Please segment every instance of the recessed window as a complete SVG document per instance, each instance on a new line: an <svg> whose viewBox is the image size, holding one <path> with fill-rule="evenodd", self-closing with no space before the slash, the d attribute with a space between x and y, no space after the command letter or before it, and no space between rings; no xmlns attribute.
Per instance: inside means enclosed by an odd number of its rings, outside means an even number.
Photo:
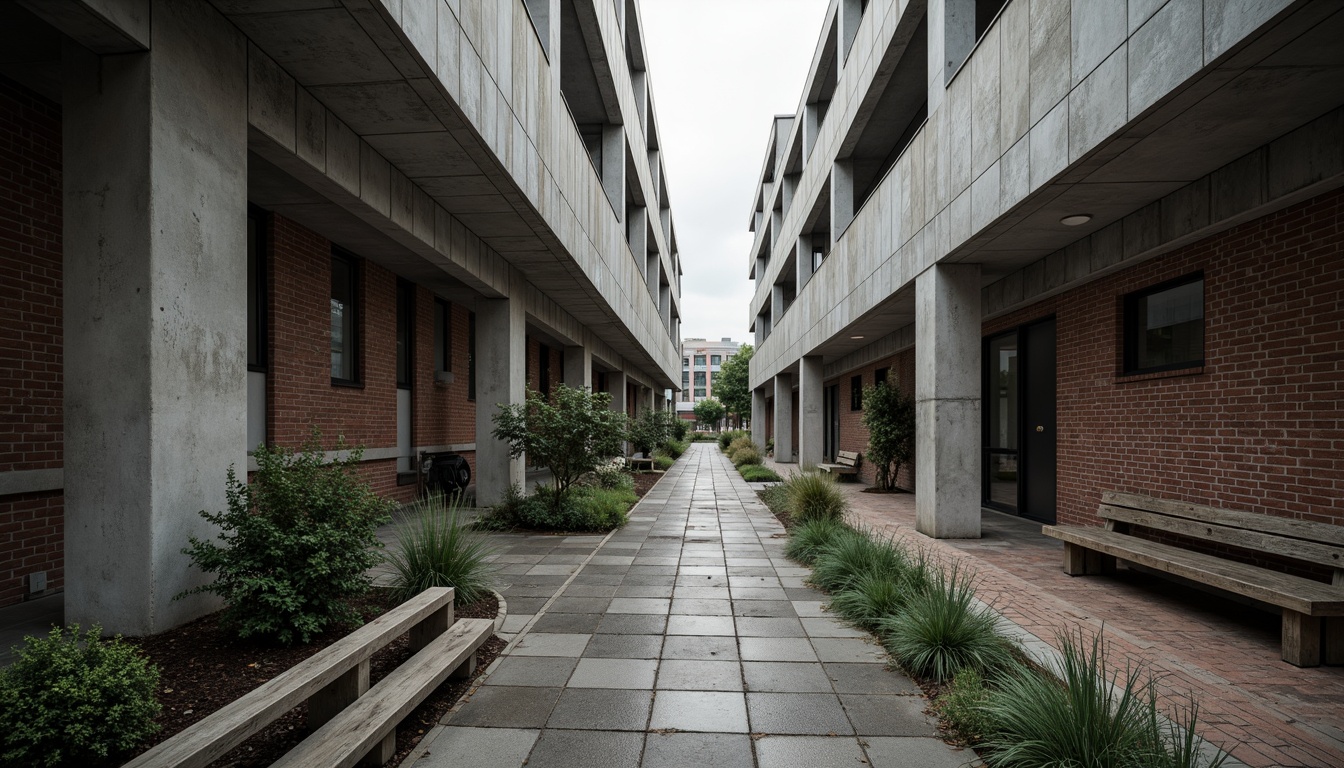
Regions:
<svg viewBox="0 0 1344 768"><path fill-rule="evenodd" d="M436 299L434 305L434 363L436 378L441 374L447 374L452 368L451 329L451 305L441 299Z"/></svg>
<svg viewBox="0 0 1344 768"><path fill-rule="evenodd" d="M682 385L684 390L690 386L690 371L684 370L682 374Z"/></svg>
<svg viewBox="0 0 1344 768"><path fill-rule="evenodd" d="M710 364L716 366L721 365L722 359L722 355L711 355L710 360Z"/></svg>
<svg viewBox="0 0 1344 768"><path fill-rule="evenodd" d="M331 377L335 382L352 383L357 381L358 324L357 319L357 265L353 259L342 253L333 253L331 261L331 298L330 302L331 322Z"/></svg>
<svg viewBox="0 0 1344 768"><path fill-rule="evenodd" d="M248 288L248 335L247 339L248 367L250 371L266 371L268 362L267 345L267 297L265 227L262 213L249 210L247 221L248 231L248 270L247 274Z"/></svg>
<svg viewBox="0 0 1344 768"><path fill-rule="evenodd" d="M468 400L475 401L476 397L476 365L475 361L476 345L476 314L472 311L468 316Z"/></svg>
<svg viewBox="0 0 1344 768"><path fill-rule="evenodd" d="M413 284L399 279L397 286L397 307L396 350L397 356L396 367L398 388L410 389L412 385L413 371L414 288Z"/></svg>
<svg viewBox="0 0 1344 768"><path fill-rule="evenodd" d="M706 371L694 371L694 384L701 387L706 386Z"/></svg>
<svg viewBox="0 0 1344 768"><path fill-rule="evenodd" d="M695 367L704 367L706 363L706 355L694 355L694 361Z"/></svg>
<svg viewBox="0 0 1344 768"><path fill-rule="evenodd" d="M884 384L888 381L889 367L883 367L875 369L874 378L874 384L877 385Z"/></svg>
<svg viewBox="0 0 1344 768"><path fill-rule="evenodd" d="M690 364L690 362L689 358L683 358L683 367L685 368L689 368Z"/></svg>
<svg viewBox="0 0 1344 768"><path fill-rule="evenodd" d="M1202 366L1204 361L1204 347L1203 274L1195 274L1127 295L1124 300L1124 374L1138 374Z"/></svg>
<svg viewBox="0 0 1344 768"><path fill-rule="evenodd" d="M851 377L851 400L850 407L851 411L858 411L862 409L862 399L863 377L860 375Z"/></svg>
<svg viewBox="0 0 1344 768"><path fill-rule="evenodd" d="M695 388L694 391L694 398L704 398L707 396L706 389L702 388Z"/></svg>

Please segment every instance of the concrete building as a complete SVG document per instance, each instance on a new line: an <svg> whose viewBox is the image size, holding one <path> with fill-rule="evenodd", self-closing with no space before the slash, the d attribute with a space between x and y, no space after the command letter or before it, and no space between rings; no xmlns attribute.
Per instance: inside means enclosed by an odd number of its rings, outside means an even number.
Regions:
<svg viewBox="0 0 1344 768"><path fill-rule="evenodd" d="M63 589L66 619L135 635L161 631L209 610L206 599L172 600L202 579L181 554L189 535L213 536L196 511L223 509L227 467L247 467L249 446L301 443L316 425L329 449L339 436L365 447L363 471L381 493L410 499L419 451L454 450L469 457L480 502L497 501L525 469L490 432L496 404L522 402L526 385L545 392L557 382L611 391L616 409L667 407L662 393L677 386L681 275L637 4L560 0L273 3L232 0L33 0L0 5L0 492L0 605Z"/></svg>
<svg viewBox="0 0 1344 768"><path fill-rule="evenodd" d="M1344 525L1344 318L1344 45L1344 6L1323 0L1096 2L1061 0L837 0L829 8L797 112L774 119L749 224L755 236L747 271L757 287L749 312L758 347L751 365L754 425L775 441L776 458L810 463L867 445L860 423L862 385L882 379L913 394L917 402L918 446L913 481L920 531L938 537L977 537L984 505L1044 521L1094 524L1101 491L1122 491Z"/></svg>

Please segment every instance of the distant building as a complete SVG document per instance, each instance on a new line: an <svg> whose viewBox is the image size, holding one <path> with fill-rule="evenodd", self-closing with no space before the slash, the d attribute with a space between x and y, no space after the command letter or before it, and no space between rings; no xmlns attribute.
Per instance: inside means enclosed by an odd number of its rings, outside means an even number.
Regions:
<svg viewBox="0 0 1344 768"><path fill-rule="evenodd" d="M695 403L711 397L714 378L720 370L722 365L739 351L740 345L726 336L717 341L712 341L702 338L686 338L682 340L682 386L676 402L678 415L689 420L694 418L692 411Z"/></svg>

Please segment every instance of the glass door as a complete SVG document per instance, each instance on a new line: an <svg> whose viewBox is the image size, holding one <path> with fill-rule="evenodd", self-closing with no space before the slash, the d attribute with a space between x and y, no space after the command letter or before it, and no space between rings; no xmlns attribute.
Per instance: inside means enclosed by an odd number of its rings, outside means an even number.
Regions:
<svg viewBox="0 0 1344 768"><path fill-rule="evenodd" d="M1017 330L986 339L984 357L984 443L982 497L985 505L1017 513L1019 494L1020 379Z"/></svg>

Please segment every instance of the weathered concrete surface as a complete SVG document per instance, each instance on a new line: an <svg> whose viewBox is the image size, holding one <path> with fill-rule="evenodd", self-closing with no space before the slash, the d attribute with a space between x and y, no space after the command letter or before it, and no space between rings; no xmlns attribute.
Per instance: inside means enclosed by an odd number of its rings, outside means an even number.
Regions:
<svg viewBox="0 0 1344 768"><path fill-rule="evenodd" d="M493 418L498 411L498 406L520 404L525 400L526 332L526 317L521 299L480 299L476 306L477 354L476 421L477 503L486 506L501 502L513 484L523 487L525 458L510 458L508 444L492 436Z"/></svg>

